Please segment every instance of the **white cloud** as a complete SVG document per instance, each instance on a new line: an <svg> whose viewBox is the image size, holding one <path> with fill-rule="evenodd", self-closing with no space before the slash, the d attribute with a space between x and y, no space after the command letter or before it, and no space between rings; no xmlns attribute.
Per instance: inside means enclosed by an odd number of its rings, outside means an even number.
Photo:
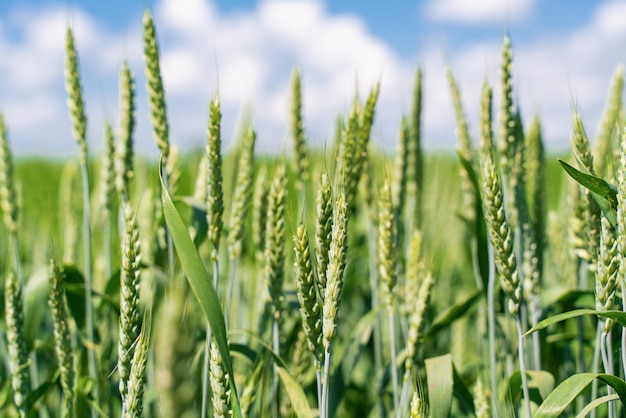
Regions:
<svg viewBox="0 0 626 418"><path fill-rule="evenodd" d="M469 24L497 23L501 23L505 21L521 21L528 17L532 10L533 0L430 0L426 8L428 15L435 20L461 22Z"/></svg>
<svg viewBox="0 0 626 418"><path fill-rule="evenodd" d="M611 78L616 68L626 57L626 44L622 30L615 23L615 14L622 13L625 2L612 1L601 4L589 17L588 24L536 41L518 42L513 38L515 93L525 121L529 122L533 114L538 114L542 122L544 139L551 149L568 150L572 111L576 107L581 113L588 133L593 140L597 130L608 94ZM486 78L494 89L494 117L498 115L501 38L465 46L450 54L450 64L460 83L469 121L476 139L480 91L483 82ZM447 84L441 73L444 64L432 51L426 62L426 107L424 115L424 141L442 139L447 144L454 144L454 122ZM432 92L446 92L442 96Z"/></svg>
<svg viewBox="0 0 626 418"><path fill-rule="evenodd" d="M260 3L257 10L231 15L197 12L206 16L204 23L185 24L187 16L168 12L180 6L180 2L164 0L157 11L157 26L162 20L167 23L158 27L160 38L169 39L162 51L164 80L171 109L179 108L176 118L172 117L172 129L179 132L179 137L190 137L194 134L186 128L203 126L206 116L206 104L212 92L219 88L223 106L226 132L234 131L226 124L233 123L242 106L250 104L253 110L253 118L259 130L258 143L260 149L278 151L282 149L289 118L289 92L288 85L293 66L300 66L303 73L305 117L311 140L319 143L327 140L333 125L329 123L337 112L343 111L354 94L355 81L359 80L359 88L363 95L375 81L382 78L384 88L393 87L407 71L406 66L396 57L388 46L371 36L360 19L350 15L330 16L320 2L312 0L289 1L281 0L270 0Z"/></svg>
<svg viewBox="0 0 626 418"><path fill-rule="evenodd" d="M264 0L255 9L226 14L203 0L160 0L155 9L172 142L184 148L203 146L209 98L219 89L223 110L224 147L230 144L243 108L250 106L258 135L258 148L265 151L281 151L288 135L290 78L294 65L302 68L305 122L309 139L318 145L330 142L337 114L346 112L357 88L362 99L375 81L381 80L381 92L374 130L374 142L391 146L396 142L401 115L409 110L415 63L397 55L389 45L371 34L361 18L351 14L330 15L319 0ZM624 57L624 31L615 16L623 14L624 2L610 1L599 7L586 25L557 37L542 39L540 43L517 44L513 37L516 89L526 121L536 110L542 117L546 140L553 146L567 147L572 105L579 106L591 135L596 129L614 68ZM16 153L71 154L77 150L70 129L63 82L63 50L68 14L65 8L34 11L19 9L0 18L0 108L5 114ZM156 154L148 115L142 53L141 14L130 27L113 32L95 18L75 9L70 20L75 30L86 96L91 149L98 149L102 140L103 117L117 121L117 79L122 60L128 59L137 79L137 122L136 141L139 153ZM444 55L438 46L427 47L419 53L424 70L423 140L426 147L452 148L456 143L453 114L444 70L448 64L454 69L462 89L470 124L476 132L480 90L485 77L493 84L497 104L501 38L484 42L467 44ZM519 16L529 12L532 3L509 1L509 10ZM479 10L481 2L469 2Z"/></svg>

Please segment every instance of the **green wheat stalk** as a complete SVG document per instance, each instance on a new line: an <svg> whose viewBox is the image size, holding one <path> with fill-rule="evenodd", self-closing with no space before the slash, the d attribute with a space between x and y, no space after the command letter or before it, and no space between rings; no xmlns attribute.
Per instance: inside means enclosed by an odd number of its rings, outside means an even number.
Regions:
<svg viewBox="0 0 626 418"><path fill-rule="evenodd" d="M322 404L320 408L320 418L328 418L330 389L330 379L331 351L336 332L338 321L338 314L343 286L346 261L346 255L348 246L347 235L348 208L345 196L341 193L336 200L333 216L332 237L329 255L329 260L326 275L327 282L324 293L323 302L322 325L324 356L324 363Z"/></svg>
<svg viewBox="0 0 626 418"><path fill-rule="evenodd" d="M85 296L85 322L88 346L94 343L94 322L93 317L91 255L90 206L89 172L87 162L88 153L86 137L86 118L78 65L78 61L72 29L68 28L66 33L65 66L66 89L69 97L68 102L74 137L80 148L79 160L80 164L83 190L83 234L84 256ZM98 381L98 374L95 349L88 348L88 362L89 376L94 379L94 394L97 401L99 396ZM92 407L91 417L95 418L95 411Z"/></svg>
<svg viewBox="0 0 626 418"><path fill-rule="evenodd" d="M621 125L620 114L623 106L622 101L624 82L624 68L621 63L616 69L612 78L609 94L603 115L596 138L594 151L597 171L602 174L608 177L615 173L614 160L613 156L615 148L620 149L614 145L615 132L619 133L618 129Z"/></svg>
<svg viewBox="0 0 626 418"><path fill-rule="evenodd" d="M124 411L128 409L127 396L134 352L134 345L140 333L139 291L140 281L140 270L139 265L141 258L139 233L136 222L134 212L128 203L123 209L124 213L124 222L125 228L122 243L122 266L120 274L120 307L119 330L118 359L118 370L120 375L119 386Z"/></svg>
<svg viewBox="0 0 626 418"><path fill-rule="evenodd" d="M298 177L298 187L304 192L304 187L308 178L308 149L305 136L302 109L302 91L300 70L296 68L293 72L292 85L291 120L291 136L292 136L295 161Z"/></svg>
<svg viewBox="0 0 626 418"><path fill-rule="evenodd" d="M390 334L389 338L391 359L391 368L393 392L393 405L396 413L399 409L398 374L396 360L396 338L395 331L396 327L395 318L395 297L397 281L397 250L396 243L397 225L393 205L391 201L391 187L388 181L385 181L382 188L378 204L378 257L380 282L382 286L382 290L381 294L383 302L383 306L387 307Z"/></svg>
<svg viewBox="0 0 626 418"><path fill-rule="evenodd" d="M115 141L112 127L109 121L105 121L105 131L104 135L105 143L105 149L103 155L101 173L101 188L102 192L101 199L101 203L103 211L103 241L105 265L104 269L106 281L111 277L111 267L112 261L111 248L112 240L111 221L116 189L116 168Z"/></svg>
<svg viewBox="0 0 626 418"><path fill-rule="evenodd" d="M143 400L145 389L145 377L150 345L149 328L151 327L145 323L149 321L144 320L142 329L136 341L128 383L127 408L123 414L123 418L139 418L143 416Z"/></svg>
<svg viewBox="0 0 626 418"><path fill-rule="evenodd" d="M317 265L317 284L319 294L323 297L326 286L326 273L328 266L329 259L328 255L331 247L333 218L333 206L332 191L328 174L324 172L321 176L321 182L318 191L316 201L315 238L315 250Z"/></svg>
<svg viewBox="0 0 626 418"><path fill-rule="evenodd" d="M75 388L75 371L74 369L72 339L71 337L67 303L65 295L65 290L62 285L64 278L64 271L52 260L50 260L49 272L50 284L50 288L49 305L52 311L55 343L55 349L60 371L60 382L63 394L62 411L61 416L65 418L71 418L73 415L73 404Z"/></svg>
<svg viewBox="0 0 626 418"><path fill-rule="evenodd" d="M294 239L294 273L297 289L297 294L299 302L303 328L309 350L314 359L316 371L318 398L318 405L321 405L321 368L323 360L322 331L322 320L320 299L317 294L317 289L314 272L312 266L311 256L309 248L309 240L305 225L303 223L298 226Z"/></svg>
<svg viewBox="0 0 626 418"><path fill-rule="evenodd" d="M496 170L493 153L493 136L491 130L491 88L485 83L481 111L481 148L482 166L481 195L485 213L484 213L492 246L494 251L496 267L500 276L500 282L507 299L508 312L515 318L518 334L518 358L522 380L522 386L524 398L524 406L527 416L531 417L530 408L530 402L524 357L523 332L520 315L520 307L522 299L522 282L519 276L515 254L513 250L513 235L505 214L504 201L500 179Z"/></svg>
<svg viewBox="0 0 626 418"><path fill-rule="evenodd" d="M119 141L116 163L117 168L117 177L116 182L118 191L122 196L124 200L128 200L129 196L129 187L130 181L133 175L133 162L134 158L133 145L133 136L135 124L135 87L134 78L127 62L124 62L120 74L120 104Z"/></svg>
<svg viewBox="0 0 626 418"><path fill-rule="evenodd" d="M169 128L164 88L161 75L159 49L155 25L151 15L147 9L143 17L143 38L146 82L147 86L149 110L155 141L161 153L163 160L163 170L161 174L166 188L172 195L175 189L175 181L172 174L176 164L171 155L171 149L169 139ZM174 277L174 252L171 234L166 228L167 247L170 276Z"/></svg>
<svg viewBox="0 0 626 418"><path fill-rule="evenodd" d="M209 116L209 125L207 134L206 157L206 206L207 232L210 249L210 261L213 266L213 286L217 290L219 278L219 246L223 223L222 218L224 206L223 201L222 175L221 138L221 111L219 99L217 95L210 103ZM219 356L211 340L211 330L208 322L206 327L205 360L203 374L202 415L206 417L208 396L208 374L210 367L222 367L212 360L214 356ZM226 327L228 323L232 293L232 282L228 282L225 306L224 310ZM211 370L211 386L213 391L213 376L220 373L219 370ZM227 383L223 387L228 388ZM216 407L214 403L214 411Z"/></svg>
<svg viewBox="0 0 626 418"><path fill-rule="evenodd" d="M27 417L29 413L29 405L27 399L30 389L30 381L28 353L26 343L24 312L22 292L22 285L17 279L13 272L10 270L5 279L4 297L6 326L7 328L7 342L11 379L11 384L13 392L13 400L19 412L19 416L23 418Z"/></svg>
<svg viewBox="0 0 626 418"><path fill-rule="evenodd" d="M169 136L169 126L167 118L167 112L164 88L161 73L158 40L157 42L156 28L151 14L146 10L143 17L144 59L146 64L145 71L147 86L150 115L153 129L153 135L157 145L165 161L169 156L170 149Z"/></svg>
<svg viewBox="0 0 626 418"><path fill-rule="evenodd" d="M408 155L408 167L407 176L410 180L412 186L411 193L414 199L413 206L413 224L409 227L412 229L419 228L423 220L423 196L424 180L423 176L424 170L424 159L421 142L422 97L423 93L422 81L423 77L421 67L416 72L413 90L412 103L409 125L409 136L407 149Z"/></svg>
<svg viewBox="0 0 626 418"><path fill-rule="evenodd" d="M617 177L617 240L619 259L619 266L620 288L622 296L622 310L626 312L626 218L626 130L623 130L620 145L620 156ZM622 327L622 333L621 350L623 371L626 375L626 328Z"/></svg>
<svg viewBox="0 0 626 418"><path fill-rule="evenodd" d="M237 264L241 255L246 222L253 194L255 162L254 154L254 150L256 139L256 131L250 126L244 134L240 148L240 153L237 164L237 172L232 199L227 240L229 259L229 273L227 285L227 295L232 292L236 285L237 271ZM263 228L267 227L264 223Z"/></svg>

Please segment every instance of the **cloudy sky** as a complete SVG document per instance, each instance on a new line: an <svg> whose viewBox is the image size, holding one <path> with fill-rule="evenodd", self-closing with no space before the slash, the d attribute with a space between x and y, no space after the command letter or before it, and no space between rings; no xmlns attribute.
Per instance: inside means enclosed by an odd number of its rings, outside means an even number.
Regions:
<svg viewBox="0 0 626 418"><path fill-rule="evenodd" d="M86 0L7 0L0 2L0 110L4 113L15 153L66 156L76 152L67 113L63 77L63 53L65 30L68 24L75 30L88 112L90 150L101 149L104 118L117 122L117 76L123 60L128 60L136 76L138 101L136 141L140 153L156 155L147 112L142 56L141 25L144 6L154 13L161 49L162 67L173 143L184 149L202 146L206 129L208 102L218 89L223 107L224 147L231 145L240 116L248 108L258 132L259 149L279 152L287 142L290 74L295 65L302 69L306 126L310 142L322 145L331 139L336 115L345 112L356 92L363 98L374 81L381 80L381 92L373 141L393 149L402 113L408 112L414 72L419 65L424 70L424 145L430 149L453 149L456 142L452 110L445 75L446 67L452 68L458 78L472 128L476 128L480 87L485 79L494 84L497 95L499 57L503 36L508 32L513 40L515 89L525 120L537 112L543 121L545 140L553 151L567 148L572 107L580 109L591 136L596 130L613 73L626 57L626 0L589 1L583 0L400 0L388 3L353 0L172 0L95 2Z"/></svg>

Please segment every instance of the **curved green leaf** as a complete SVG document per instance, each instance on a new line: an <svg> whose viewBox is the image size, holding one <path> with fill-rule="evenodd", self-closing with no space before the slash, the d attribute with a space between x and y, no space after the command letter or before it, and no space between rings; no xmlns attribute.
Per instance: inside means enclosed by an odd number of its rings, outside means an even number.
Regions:
<svg viewBox="0 0 626 418"><path fill-rule="evenodd" d="M427 338L432 336L443 329L447 328L450 324L466 315L467 311L475 305L482 299L483 293L481 289L476 289L465 299L455 304L444 311L436 317L432 324L428 329L426 334Z"/></svg>
<svg viewBox="0 0 626 418"><path fill-rule="evenodd" d="M549 326L568 319L586 315L594 315L614 320L623 327L626 327L626 312L614 310L604 311L597 311L590 309L579 309L566 312L552 316L541 321L525 333L524 336L531 334L539 330L547 328Z"/></svg>
<svg viewBox="0 0 626 418"><path fill-rule="evenodd" d="M616 394L610 394L612 395L607 395L596 399L592 401L583 408L579 413L576 418L584 418L591 413L592 410L598 407L603 404L614 400L618 400L619 396Z"/></svg>
<svg viewBox="0 0 626 418"><path fill-rule="evenodd" d="M75 265L69 264L64 264L63 267L64 278L62 285L64 288L69 311L74 318L79 329L83 329L85 324L85 281L84 276L80 270Z"/></svg>
<svg viewBox="0 0 626 418"><path fill-rule="evenodd" d="M298 384L284 367L278 367L277 369L280 379L294 409L298 418L313 418L313 414L311 411L309 404L302 386Z"/></svg>
<svg viewBox="0 0 626 418"><path fill-rule="evenodd" d="M542 306L549 306L551 307L555 305L567 307L586 308L592 309L595 308L595 290L574 289L555 286L542 291L541 299L542 301Z"/></svg>
<svg viewBox="0 0 626 418"><path fill-rule="evenodd" d="M542 401L547 398L554 388L555 380L551 373L544 371L528 370L526 373L528 380L528 386L530 390L530 399L537 404L541 404ZM508 382L509 384L508 391L510 399L515 399L522 393L522 386L521 373L517 371L510 376Z"/></svg>
<svg viewBox="0 0 626 418"><path fill-rule="evenodd" d="M219 301L211 280L190 237L186 226L178 213L164 184L160 174L161 188L161 197L164 216L184 273L197 300L211 328L212 336L218 348L224 366L229 376L233 414L237 418L241 417L240 407L235 384L231 357L229 350L225 324ZM159 163L159 173L162 173L162 161Z"/></svg>
<svg viewBox="0 0 626 418"><path fill-rule="evenodd" d="M458 401L459 407L462 413L466 416L470 415L475 415L475 409L474 398L472 394L467 387L461 376L458 373L456 367L453 367L454 395Z"/></svg>
<svg viewBox="0 0 626 418"><path fill-rule="evenodd" d="M428 395L431 414L431 418L447 418L450 414L454 388L452 358L450 354L445 355L425 360L426 371L426 375L428 383Z"/></svg>
<svg viewBox="0 0 626 418"><path fill-rule="evenodd" d="M291 375L284 360L279 354L275 352L271 346L257 336L251 333L243 333L263 347L272 358L278 372L279 377L296 413L299 418L313 418L314 416L303 388ZM249 353L250 356L258 357L255 352L255 354ZM238 350L247 346L239 345ZM245 351L252 351L248 346Z"/></svg>
<svg viewBox="0 0 626 418"><path fill-rule="evenodd" d="M582 373L571 376L564 381L548 396L535 413L534 418L553 418L558 417L585 388L596 378L612 387L617 393L622 402L626 404L626 382L618 377L605 374Z"/></svg>
<svg viewBox="0 0 626 418"><path fill-rule="evenodd" d="M617 187L598 177L580 171L560 159L557 159L561 165L570 176L580 184L592 192L594 198L599 206L605 214L612 225L615 226L617 222Z"/></svg>

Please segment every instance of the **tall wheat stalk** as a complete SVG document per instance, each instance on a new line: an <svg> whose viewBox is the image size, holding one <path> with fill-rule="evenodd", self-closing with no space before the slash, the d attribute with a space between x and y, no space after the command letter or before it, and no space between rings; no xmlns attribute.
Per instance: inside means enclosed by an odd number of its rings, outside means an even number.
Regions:
<svg viewBox="0 0 626 418"><path fill-rule="evenodd" d="M76 50L72 30L68 27L66 37L65 71L66 89L69 97L68 102L74 137L80 148L79 160L81 171L83 198L83 235L84 257L85 295L85 308L87 348L89 376L94 379L94 399L99 400L98 370L95 350L92 345L94 344L94 323L93 316L91 254L91 230L90 207L90 186L88 166L88 147L86 138L87 118L86 118ZM92 407L91 416L95 418L96 412Z"/></svg>
<svg viewBox="0 0 626 418"><path fill-rule="evenodd" d="M397 229L397 220L391 200L391 188L389 182L385 180L378 203L378 261L379 272L382 290L381 294L383 302L383 306L387 309L389 325L389 349L391 357L391 366L390 364L393 393L393 406L397 414L399 408L399 400L398 377L396 354L396 344L395 297L397 281L397 243L396 239Z"/></svg>
<svg viewBox="0 0 626 418"><path fill-rule="evenodd" d="M123 415L129 408L128 395L133 356L137 348L135 346L140 334L140 325L139 298L140 274L139 264L141 258L139 233L134 212L128 203L124 208L124 233L122 243L122 266L120 274L120 305L118 359L118 369L120 376L119 387L122 400Z"/></svg>
<svg viewBox="0 0 626 418"><path fill-rule="evenodd" d="M300 70L296 68L293 72L292 89L291 116L291 134L293 142L293 148L298 177L298 186L300 190L300 201L304 203L305 186L309 177L308 168L309 163L308 148L306 141L302 111L302 90Z"/></svg>
<svg viewBox="0 0 626 418"><path fill-rule="evenodd" d="M101 198L100 202L102 206L103 218L103 234L104 270L104 277L107 281L111 278L112 260L111 246L112 244L112 219L113 205L115 197L116 156L115 151L115 141L112 127L109 121L105 121L104 138L104 143L105 149L102 159L102 163L100 179L101 194Z"/></svg>
<svg viewBox="0 0 626 418"><path fill-rule="evenodd" d="M617 208L617 240L619 259L619 283L622 296L621 300L622 306L622 310L626 312L626 129L623 129L620 145L620 155L617 176L617 197L618 201ZM621 361L624 375L626 375L626 328L623 327L621 337Z"/></svg>
<svg viewBox="0 0 626 418"><path fill-rule="evenodd" d="M485 82L481 111L481 148L482 166L481 195L491 242L494 251L496 267L500 276L500 282L507 299L507 310L514 317L518 333L518 359L522 381L523 399L525 412L527 417L531 416L529 391L525 365L523 332L520 313L520 307L522 299L522 283L520 279L515 254L513 250L513 235L505 214L504 201L500 179L495 167L493 139L491 128L491 89Z"/></svg>
<svg viewBox="0 0 626 418"><path fill-rule="evenodd" d="M164 87L161 75L159 46L156 31L155 23L150 13L146 10L143 17L143 31L145 70L148 94L148 98L150 114L155 142L161 153L163 160L163 170L161 175L168 192L173 193L173 181L171 173L172 169L168 171L168 167L172 167L173 161L170 161L170 152L172 148L169 141L169 126L168 121ZM174 278L174 250L171 235L166 226L167 247L170 272L170 276Z"/></svg>
<svg viewBox="0 0 626 418"><path fill-rule="evenodd" d="M53 315L53 321L55 344L55 349L60 371L60 382L63 394L62 410L61 414L63 418L70 418L74 415L73 406L75 387L75 372L74 367L72 341L71 337L67 303L64 289L62 283L64 279L64 271L51 259L49 268L50 286L49 304Z"/></svg>
<svg viewBox="0 0 626 418"><path fill-rule="evenodd" d="M294 276L295 276L303 330L306 337L307 345L315 364L316 371L318 406L321 405L322 386L321 375L321 369L323 362L321 300L318 296L318 292L314 272L312 266L308 235L305 224L301 223L298 227L294 239Z"/></svg>
<svg viewBox="0 0 626 418"><path fill-rule="evenodd" d="M29 406L27 398L30 391L30 381L28 353L26 346L23 300L22 291L23 286L17 279L14 272L10 271L5 278L5 286L4 290L5 302L5 314L7 330L7 341L11 379L11 383L13 394L13 400L21 418L26 418L29 413Z"/></svg>
<svg viewBox="0 0 626 418"><path fill-rule="evenodd" d="M322 396L322 404L320 408L320 418L328 418L329 408L331 351L336 332L341 294L343 287L345 267L346 263L348 224L347 202L344 195L340 194L336 200L333 214L332 237L329 253L329 260L326 275L326 286L324 292L323 303L322 324L324 355L324 364Z"/></svg>
<svg viewBox="0 0 626 418"><path fill-rule="evenodd" d="M206 158L207 163L206 170L205 176L207 220L207 231L210 250L210 261L213 267L213 286L217 292L219 277L219 246L223 223L222 216L224 207L223 203L221 141L221 111L219 99L217 95L210 103L209 125L207 133ZM201 416L205 418L208 408L208 373L212 363L215 370L211 369L211 379L220 376L221 367L218 352L211 340L211 329L207 322L206 329L205 357L204 361ZM226 327L229 322L229 304L224 309ZM215 390L219 387L223 387L223 378L218 378L222 385L217 384L215 388L211 385L215 394Z"/></svg>
<svg viewBox="0 0 626 418"><path fill-rule="evenodd" d="M256 132L251 126L247 128L242 140L237 168L237 172L232 200L227 240L229 259L229 275L227 285L225 300L225 311L227 316L230 309L230 301L232 296L233 290L236 286L237 274L237 263L242 251L243 240L245 231L245 225L252 198L253 192L255 162L254 151L256 140ZM267 227L264 223L263 228Z"/></svg>

